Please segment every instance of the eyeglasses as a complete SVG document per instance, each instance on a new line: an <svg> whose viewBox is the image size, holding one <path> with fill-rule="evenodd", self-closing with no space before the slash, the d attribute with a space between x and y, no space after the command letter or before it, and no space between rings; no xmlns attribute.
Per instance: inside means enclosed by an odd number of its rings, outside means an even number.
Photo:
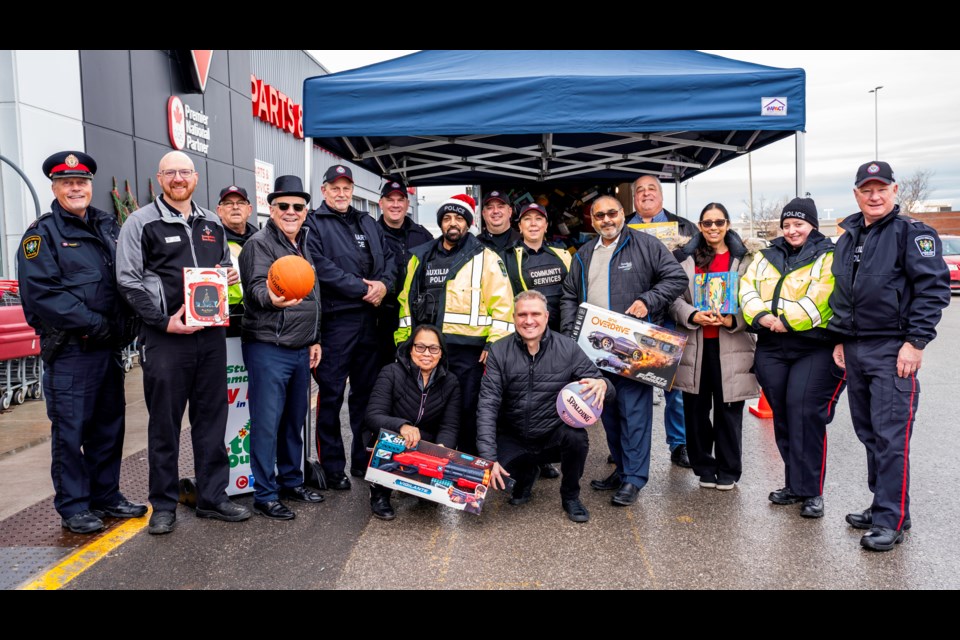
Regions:
<svg viewBox="0 0 960 640"><path fill-rule="evenodd" d="M598 211L593 213L592 217L597 220L602 220L605 218L613 219L620 215L620 210L611 210L605 211Z"/></svg>
<svg viewBox="0 0 960 640"><path fill-rule="evenodd" d="M413 350L418 353L421 354L428 352L432 355L438 355L441 351L441 347L438 345L428 345L417 343L413 344Z"/></svg>
<svg viewBox="0 0 960 640"><path fill-rule="evenodd" d="M229 208L237 208L250 205L250 203L244 199L240 201L226 201L221 203L221 206Z"/></svg>
<svg viewBox="0 0 960 640"><path fill-rule="evenodd" d="M197 173L192 169L181 169L177 170L165 170L159 173L165 178L171 179L178 175L182 178L188 178Z"/></svg>
<svg viewBox="0 0 960 640"><path fill-rule="evenodd" d="M285 212L291 207L297 212L302 212L306 209L306 205L299 203L295 204L287 203L276 203L274 206L278 208L280 211Z"/></svg>
<svg viewBox="0 0 960 640"><path fill-rule="evenodd" d="M725 219L720 219L718 220L706 220L700 221L700 225L705 228L709 228L714 227L721 228L725 226L727 222Z"/></svg>

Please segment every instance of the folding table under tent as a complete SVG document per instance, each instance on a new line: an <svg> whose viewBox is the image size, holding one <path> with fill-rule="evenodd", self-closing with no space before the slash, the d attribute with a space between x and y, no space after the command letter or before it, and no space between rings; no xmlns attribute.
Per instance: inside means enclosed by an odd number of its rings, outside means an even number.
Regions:
<svg viewBox="0 0 960 640"><path fill-rule="evenodd" d="M304 132L323 148L381 175L401 175L410 185L493 184L515 181L548 183L566 181L629 182L646 173L678 184L726 161L797 133L797 193L804 193L805 70L783 69L734 60L695 51L637 51L524 50L456 51L428 50L370 66L304 80Z"/></svg>

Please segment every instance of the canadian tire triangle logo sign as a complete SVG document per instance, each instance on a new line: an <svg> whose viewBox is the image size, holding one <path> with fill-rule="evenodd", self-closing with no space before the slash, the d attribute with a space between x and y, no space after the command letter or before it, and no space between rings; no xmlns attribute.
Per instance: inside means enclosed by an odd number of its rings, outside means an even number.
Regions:
<svg viewBox="0 0 960 640"><path fill-rule="evenodd" d="M209 75L211 65L213 50L190 50L192 62L191 70L195 86L203 93L205 89Z"/></svg>

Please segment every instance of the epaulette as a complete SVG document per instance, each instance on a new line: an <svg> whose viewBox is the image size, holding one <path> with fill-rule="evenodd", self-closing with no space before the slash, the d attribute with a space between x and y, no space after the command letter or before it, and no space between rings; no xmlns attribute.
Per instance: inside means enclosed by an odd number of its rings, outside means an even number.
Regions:
<svg viewBox="0 0 960 640"><path fill-rule="evenodd" d="M48 212L43 214L29 225L28 225L27 229L33 229L37 227L40 221L52 215L52 212Z"/></svg>

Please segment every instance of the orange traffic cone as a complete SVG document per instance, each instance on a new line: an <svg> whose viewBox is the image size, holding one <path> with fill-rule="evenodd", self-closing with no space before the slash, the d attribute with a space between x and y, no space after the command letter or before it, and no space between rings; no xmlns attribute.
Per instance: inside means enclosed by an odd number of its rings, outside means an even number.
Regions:
<svg viewBox="0 0 960 640"><path fill-rule="evenodd" d="M761 390L761 395L758 403L756 407L750 406L749 411L756 416L763 419L770 419L773 417L773 413L768 403L764 393Z"/></svg>

